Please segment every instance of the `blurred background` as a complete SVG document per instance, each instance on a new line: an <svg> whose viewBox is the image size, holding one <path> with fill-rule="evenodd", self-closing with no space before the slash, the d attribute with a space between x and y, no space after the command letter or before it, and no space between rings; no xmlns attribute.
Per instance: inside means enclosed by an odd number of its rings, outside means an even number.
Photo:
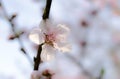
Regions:
<svg viewBox="0 0 120 79"><path fill-rule="evenodd" d="M120 79L120 0L53 0L52 3L50 14L50 19L55 23L61 23L66 25L71 29L71 33L69 39L72 46L72 49L71 54L80 64L79 69L80 67L80 71L75 65L74 61L70 61L65 57L58 59L60 67L59 66L61 72L68 76L72 74L79 75L79 78L70 78L73 79ZM42 14L46 3L46 0L0 0L0 79L30 79L30 75L33 70L33 58L36 54L36 53L38 46L31 42L28 38L28 36L30 32L33 28L38 27L40 22L42 18ZM63 79L61 78L54 78L57 79ZM64 78L67 79L71 79L69 78Z"/></svg>

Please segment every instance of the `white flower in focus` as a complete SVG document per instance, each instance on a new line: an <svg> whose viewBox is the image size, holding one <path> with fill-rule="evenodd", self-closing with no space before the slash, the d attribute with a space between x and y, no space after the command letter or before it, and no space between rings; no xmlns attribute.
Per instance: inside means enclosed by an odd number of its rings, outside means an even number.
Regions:
<svg viewBox="0 0 120 79"><path fill-rule="evenodd" d="M66 39L69 32L69 28L64 25L60 24L56 26L55 26L48 20L42 20L40 24L40 28L37 28L32 31L29 36L30 40L37 44L40 44L44 43L43 49L41 54L41 58L43 61L47 61L52 59L53 58L54 58L55 53L58 51L66 52L70 51L70 45L69 45L67 40Z"/></svg>

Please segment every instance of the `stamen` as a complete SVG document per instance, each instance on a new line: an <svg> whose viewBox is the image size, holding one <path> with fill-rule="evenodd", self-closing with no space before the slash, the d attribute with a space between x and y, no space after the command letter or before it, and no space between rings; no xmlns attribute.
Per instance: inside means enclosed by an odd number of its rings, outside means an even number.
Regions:
<svg viewBox="0 0 120 79"><path fill-rule="evenodd" d="M45 37L45 43L51 45L53 48L54 46L53 42L55 41L55 39L54 34L48 34L44 33Z"/></svg>

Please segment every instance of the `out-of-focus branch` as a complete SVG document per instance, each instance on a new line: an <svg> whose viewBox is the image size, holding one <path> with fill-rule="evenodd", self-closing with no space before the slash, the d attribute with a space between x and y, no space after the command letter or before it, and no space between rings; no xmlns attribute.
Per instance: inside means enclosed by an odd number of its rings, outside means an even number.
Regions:
<svg viewBox="0 0 120 79"><path fill-rule="evenodd" d="M97 77L97 78L92 76L91 73L90 73L85 69L81 63L72 56L70 54L66 54L64 55L68 58L81 69L83 73L89 77L91 79L103 79L104 73L105 73L104 69L101 69L99 77Z"/></svg>
<svg viewBox="0 0 120 79"><path fill-rule="evenodd" d="M32 60L26 51L22 41L20 38L20 36L21 34L18 35L15 30L15 25L13 21L16 17L16 14L15 14L10 17L8 15L6 10L3 5L1 0L0 1L0 7L1 7L5 17L9 23L11 27L11 29L16 39L17 37L18 41L18 42L20 46L20 50L24 53L30 62L32 64L33 64Z"/></svg>
<svg viewBox="0 0 120 79"><path fill-rule="evenodd" d="M105 71L104 69L101 69L99 77L96 79L103 79L103 78Z"/></svg>
<svg viewBox="0 0 120 79"><path fill-rule="evenodd" d="M95 79L83 66L79 61L69 54L65 54L66 57L68 58L81 69L84 74L90 77L90 79Z"/></svg>
<svg viewBox="0 0 120 79"><path fill-rule="evenodd" d="M86 20L82 20L81 23L81 29L82 27L84 31L85 30L84 36L81 42L81 54L82 56L80 57L84 57L86 55L87 45L89 44L87 44L89 32L88 28L89 30L89 24Z"/></svg>

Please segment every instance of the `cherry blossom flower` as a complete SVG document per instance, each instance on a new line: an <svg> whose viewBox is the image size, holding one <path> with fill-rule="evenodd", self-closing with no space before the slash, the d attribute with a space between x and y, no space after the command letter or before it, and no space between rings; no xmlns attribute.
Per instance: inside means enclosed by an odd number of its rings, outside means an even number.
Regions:
<svg viewBox="0 0 120 79"><path fill-rule="evenodd" d="M41 59L44 61L48 60L47 61L53 58L54 58L55 52L59 51L66 52L70 51L71 48L69 47L71 47L70 44L69 44L67 39L66 39L69 33L70 29L64 25L60 24L56 26L49 21L51 20L42 20L40 24L40 28L37 28L32 31L29 36L30 40L35 43L37 44L41 44L44 43L43 49L41 55Z"/></svg>

